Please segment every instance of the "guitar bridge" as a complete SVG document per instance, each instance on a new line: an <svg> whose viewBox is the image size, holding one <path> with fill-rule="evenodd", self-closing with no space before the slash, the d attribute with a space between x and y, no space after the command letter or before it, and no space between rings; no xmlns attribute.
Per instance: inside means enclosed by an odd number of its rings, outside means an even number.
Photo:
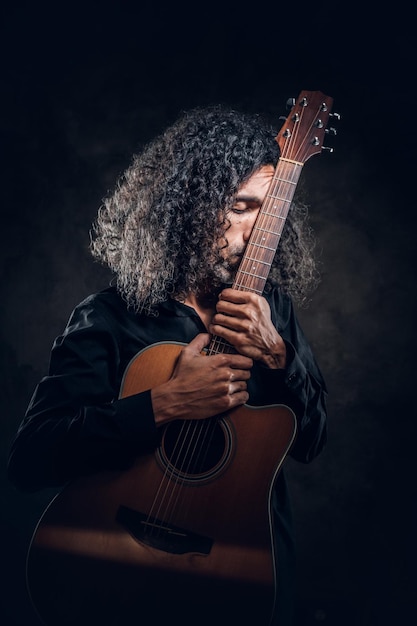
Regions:
<svg viewBox="0 0 417 626"><path fill-rule="evenodd" d="M214 541L209 538L167 523L125 506L121 505L118 509L116 516L116 521L120 524L137 540L154 548L173 554L181 554L192 553L209 554Z"/></svg>

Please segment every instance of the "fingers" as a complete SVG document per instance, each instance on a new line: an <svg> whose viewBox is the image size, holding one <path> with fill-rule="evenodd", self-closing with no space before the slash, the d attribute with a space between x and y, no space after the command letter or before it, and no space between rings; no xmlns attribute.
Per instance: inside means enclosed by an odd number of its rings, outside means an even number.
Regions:
<svg viewBox="0 0 417 626"><path fill-rule="evenodd" d="M235 382L230 382L228 392L229 396L235 395L241 392L247 392L247 386L245 381L237 381Z"/></svg>
<svg viewBox="0 0 417 626"><path fill-rule="evenodd" d="M219 300L216 306L216 313L214 318L218 319L219 315L228 316L233 316L237 318L242 318L246 316L248 311L248 307L243 305L248 304L244 302L233 302L229 300Z"/></svg>
<svg viewBox="0 0 417 626"><path fill-rule="evenodd" d="M237 370L249 370L253 367L253 362L252 358L238 354L221 353L221 354L210 355L210 359L215 359L212 363L213 366L218 367L228 367ZM194 338L183 350L183 359L189 360L189 357L201 357L204 348L210 343L211 335L207 333L201 333Z"/></svg>
<svg viewBox="0 0 417 626"><path fill-rule="evenodd" d="M225 404L223 410L229 410L236 407L240 406L248 402L249 398L249 394L246 390L236 391L238 392L231 393L227 396L229 401Z"/></svg>
<svg viewBox="0 0 417 626"><path fill-rule="evenodd" d="M247 402L249 398L249 394L247 390L247 384L246 380L239 379L233 380L233 374L231 378L222 385L222 391L218 396L218 403L216 412L220 412L238 406Z"/></svg>
<svg viewBox="0 0 417 626"><path fill-rule="evenodd" d="M221 354L217 355L213 355L208 358L213 359L213 363L216 367L221 368L230 368L230 372L234 372L235 379L239 376L246 376L248 372L253 366L253 362L252 358L245 356L241 354ZM250 378L250 371L248 376Z"/></svg>
<svg viewBox="0 0 417 626"><path fill-rule="evenodd" d="M251 373L249 369L230 369L228 376L228 378L230 382L241 381L247 381L251 377Z"/></svg>
<svg viewBox="0 0 417 626"><path fill-rule="evenodd" d="M247 291L241 291L236 289L230 288L225 288L219 295L219 302L227 301L236 304L244 304L251 300L252 296L257 296L251 292Z"/></svg>
<svg viewBox="0 0 417 626"><path fill-rule="evenodd" d="M221 329L227 329L232 330L236 332L246 332L250 331L250 326L252 323L256 323L256 319L248 319L247 316L240 313L240 316L229 315L218 313L213 317L213 320L209 327L210 331L215 335L220 333ZM223 338L227 340L224 336Z"/></svg>
<svg viewBox="0 0 417 626"><path fill-rule="evenodd" d="M256 323L263 317L270 318L270 309L266 299L258 294L251 292L244 292L229 288L222 291L216 306L216 313L212 322L227 326L228 322L227 318L233 317L235 320L248 320Z"/></svg>

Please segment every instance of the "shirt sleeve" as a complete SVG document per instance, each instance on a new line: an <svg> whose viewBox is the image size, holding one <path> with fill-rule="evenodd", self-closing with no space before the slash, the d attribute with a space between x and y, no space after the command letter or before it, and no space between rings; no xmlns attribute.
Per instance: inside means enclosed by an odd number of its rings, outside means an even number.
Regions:
<svg viewBox="0 0 417 626"><path fill-rule="evenodd" d="M287 364L285 370L275 370L263 368L258 377L262 377L263 383L263 394L269 403L276 402L289 406L296 416L297 428L295 439L289 454L298 461L305 463L312 461L322 450L327 440L327 388L323 377L311 348L297 318L292 301L288 296L279 293L270 301L272 317L277 328L285 342L287 350Z"/></svg>
<svg viewBox="0 0 417 626"><path fill-rule="evenodd" d="M83 304L75 309L63 334L55 340L51 353L49 372L36 387L22 423L11 446L8 467L9 478L20 490L33 491L41 488L59 486L78 475L89 473L99 469L126 469L137 454L151 451L157 444L157 433L149 390L119 400L120 376L120 352L115 333L105 316L91 304Z"/></svg>

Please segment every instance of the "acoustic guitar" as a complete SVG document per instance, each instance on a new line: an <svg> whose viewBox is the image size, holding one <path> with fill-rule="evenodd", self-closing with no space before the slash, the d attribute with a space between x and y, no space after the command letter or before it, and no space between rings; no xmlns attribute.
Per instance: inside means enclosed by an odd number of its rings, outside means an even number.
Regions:
<svg viewBox="0 0 417 626"><path fill-rule="evenodd" d="M269 625L274 610L276 579L279 563L275 563L271 502L273 484L296 435L296 421L293 412L284 405L257 407L245 405L207 420L173 421L163 428L160 447L153 454L139 457L130 470L117 472L104 472L78 479L68 485L52 501L43 514L33 535L27 558L27 583L32 602L43 623L49 626L126 626L180 624L184 626ZM262 294L304 163L323 149L323 140L333 100L320 92L301 91L277 136L281 155L233 284L236 289ZM153 344L135 356L124 374L120 398L141 392L170 379L183 344L174 343ZM232 346L215 336L208 347L208 355L232 350Z"/></svg>

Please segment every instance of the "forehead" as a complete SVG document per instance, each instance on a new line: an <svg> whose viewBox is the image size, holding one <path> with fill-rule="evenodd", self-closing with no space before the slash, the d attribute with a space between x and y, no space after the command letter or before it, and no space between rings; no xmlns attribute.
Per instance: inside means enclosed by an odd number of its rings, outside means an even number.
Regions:
<svg viewBox="0 0 417 626"><path fill-rule="evenodd" d="M258 198L265 196L274 174L274 167L271 165L265 165L251 175L251 177L240 186L238 190L237 196L260 197Z"/></svg>

